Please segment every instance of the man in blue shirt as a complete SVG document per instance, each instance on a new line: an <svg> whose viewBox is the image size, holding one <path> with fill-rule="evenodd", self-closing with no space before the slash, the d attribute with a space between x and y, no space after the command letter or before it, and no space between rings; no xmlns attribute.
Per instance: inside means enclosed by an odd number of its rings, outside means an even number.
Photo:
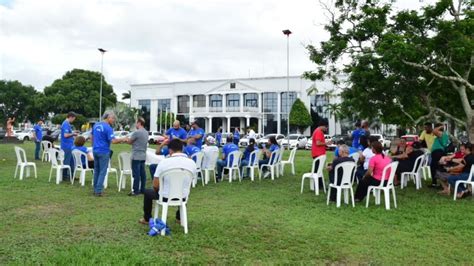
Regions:
<svg viewBox="0 0 474 266"><path fill-rule="evenodd" d="M189 137L187 141L187 144L185 148L184 149L184 153L190 158L195 154L199 152L200 152L201 149L196 146L195 143L196 140L193 137Z"/></svg>
<svg viewBox="0 0 474 266"><path fill-rule="evenodd" d="M239 145L240 137L240 133L239 128L235 128L234 133L233 139L233 143L238 146Z"/></svg>
<svg viewBox="0 0 474 266"><path fill-rule="evenodd" d="M334 152L334 154L335 158L341 157L340 156L339 151L339 147L342 147L340 146L345 145L345 142L343 140L339 140L337 143L337 146ZM349 156L360 151L360 150L354 147L349 147L348 154Z"/></svg>
<svg viewBox="0 0 474 266"><path fill-rule="evenodd" d="M40 153L41 143L43 135L42 130L43 120L41 119L39 119L37 123L34 127L34 133L35 151L35 160L40 160Z"/></svg>
<svg viewBox="0 0 474 266"><path fill-rule="evenodd" d="M187 137L187 133L184 129L180 127L180 123L177 119L173 124L173 127L167 130L166 135L169 139L169 141L170 141L174 139L178 139L184 142L186 142Z"/></svg>
<svg viewBox="0 0 474 266"><path fill-rule="evenodd" d="M199 127L198 123L195 121L194 121L191 126L191 128L189 132L188 133L188 138L192 136L195 140L195 144L200 150L202 146L202 141L205 134L205 133L203 129Z"/></svg>
<svg viewBox="0 0 474 266"><path fill-rule="evenodd" d="M220 147L221 146L222 136L222 129L220 126L217 131L215 137L216 135L216 141L217 147Z"/></svg>
<svg viewBox="0 0 474 266"><path fill-rule="evenodd" d="M127 140L123 138L115 138L114 132L112 127L110 126L114 124L116 118L113 112L106 112L103 116L103 121L95 124L92 130L91 135L91 140L93 145L94 167L94 196L103 196L103 185L109 164L110 156L110 147L111 143L121 143Z"/></svg>
<svg viewBox="0 0 474 266"><path fill-rule="evenodd" d="M72 149L74 141L74 138L77 134L73 132L71 125L74 121L77 115L73 112L69 112L61 126L61 140L60 146L64 153L64 165L69 165L73 171L74 167L74 161L72 157ZM73 177L69 177L69 172L64 168L63 175L63 181L67 181Z"/></svg>
<svg viewBox="0 0 474 266"><path fill-rule="evenodd" d="M220 180L222 176L223 168L229 164L227 163L232 164L233 160L233 158L229 158L229 154L234 151L238 151L239 150L238 146L233 143L232 140L233 139L232 135L228 135L226 140L226 144L223 147L222 155L222 159L217 161L217 179Z"/></svg>
<svg viewBox="0 0 474 266"><path fill-rule="evenodd" d="M352 147L359 149L360 145L360 137L364 135L365 135L365 130L360 128L361 127L361 123L359 121L355 123L356 128L352 133Z"/></svg>

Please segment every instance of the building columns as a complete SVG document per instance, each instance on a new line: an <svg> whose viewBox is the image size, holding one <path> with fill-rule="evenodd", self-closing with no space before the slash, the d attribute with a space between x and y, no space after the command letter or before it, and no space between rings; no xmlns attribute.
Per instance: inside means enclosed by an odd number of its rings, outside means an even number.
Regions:
<svg viewBox="0 0 474 266"><path fill-rule="evenodd" d="M226 132L229 133L230 133L231 118L230 116L226 116L227 121L226 128Z"/></svg>
<svg viewBox="0 0 474 266"><path fill-rule="evenodd" d="M152 131L157 131L158 112L158 101L157 99L155 100L151 100L150 103L150 120L149 122L150 126L149 130Z"/></svg>
<svg viewBox="0 0 474 266"><path fill-rule="evenodd" d="M212 120L213 118L212 117L208 117L209 123L208 121L208 125L209 127L207 131L209 132L207 133L212 133L213 132L212 127Z"/></svg>
<svg viewBox="0 0 474 266"><path fill-rule="evenodd" d="M244 101L243 93L241 93L239 94L240 98L239 103L240 108L240 112L243 113L244 109L243 111Z"/></svg>
<svg viewBox="0 0 474 266"><path fill-rule="evenodd" d="M246 115L248 116L245 116L246 120L246 126L247 128L250 127L250 116Z"/></svg>
<svg viewBox="0 0 474 266"><path fill-rule="evenodd" d="M193 111L193 95L189 95L189 114L192 115Z"/></svg>
<svg viewBox="0 0 474 266"><path fill-rule="evenodd" d="M281 104L282 100L281 93L279 92L277 92L277 118L276 116L277 124L277 133L281 134Z"/></svg>
<svg viewBox="0 0 474 266"><path fill-rule="evenodd" d="M222 112L225 113L226 111L226 94L221 94L222 96Z"/></svg>

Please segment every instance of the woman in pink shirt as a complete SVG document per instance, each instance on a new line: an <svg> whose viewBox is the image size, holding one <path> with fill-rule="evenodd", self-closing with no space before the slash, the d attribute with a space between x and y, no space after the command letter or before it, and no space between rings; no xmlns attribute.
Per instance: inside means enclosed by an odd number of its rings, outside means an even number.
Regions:
<svg viewBox="0 0 474 266"><path fill-rule="evenodd" d="M380 183L382 176L383 170L387 165L391 163L391 159L383 154L383 148L381 143L377 141L371 143L372 150L375 155L370 159L368 169L361 181L359 183L355 195L355 201L361 201L365 198L369 186L376 186L380 185ZM386 178L388 179L388 174Z"/></svg>

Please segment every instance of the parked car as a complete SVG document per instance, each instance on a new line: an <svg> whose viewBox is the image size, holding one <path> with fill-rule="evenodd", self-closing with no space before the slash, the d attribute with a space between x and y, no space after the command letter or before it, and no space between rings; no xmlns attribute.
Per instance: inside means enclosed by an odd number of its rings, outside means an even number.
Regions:
<svg viewBox="0 0 474 266"><path fill-rule="evenodd" d="M158 141L162 141L165 137L160 132L156 131L150 131L149 134L149 140L148 140L150 144L154 144L158 142Z"/></svg>
<svg viewBox="0 0 474 266"><path fill-rule="evenodd" d="M385 138L386 137L380 134L371 134L371 136L376 137L378 141L382 144L383 148L387 149L390 148L391 142L391 141Z"/></svg>
<svg viewBox="0 0 474 266"><path fill-rule="evenodd" d="M304 135L298 134L290 134L289 137L289 144L290 149L296 148L300 149L304 149L307 143L308 139ZM282 141L282 146L286 148L288 147L288 138L284 138Z"/></svg>
<svg viewBox="0 0 474 266"><path fill-rule="evenodd" d="M311 150L312 148L312 138L309 138L306 143L305 148L307 150Z"/></svg>
<svg viewBox="0 0 474 266"><path fill-rule="evenodd" d="M0 139L1 139L5 138L6 134L6 131L2 129L1 131L0 129Z"/></svg>
<svg viewBox="0 0 474 266"><path fill-rule="evenodd" d="M249 139L248 135L246 136L239 141L239 147L247 147L248 145ZM258 144L258 140L264 136L261 134L255 134L255 139Z"/></svg>
<svg viewBox="0 0 474 266"><path fill-rule="evenodd" d="M405 135L401 137L401 138L405 140L407 145L411 145L415 142L419 141L419 136L417 135Z"/></svg>
<svg viewBox="0 0 474 266"><path fill-rule="evenodd" d="M28 141L32 139L33 139L34 135L34 130L30 128L31 129L26 129L20 132L16 133L14 133L14 136L18 139L22 141Z"/></svg>
<svg viewBox="0 0 474 266"><path fill-rule="evenodd" d="M270 137L274 136L276 139L279 145L281 145L283 140L285 137L284 135L280 134L268 134L258 140L257 142L258 146L260 146L264 143L266 144L268 141Z"/></svg>

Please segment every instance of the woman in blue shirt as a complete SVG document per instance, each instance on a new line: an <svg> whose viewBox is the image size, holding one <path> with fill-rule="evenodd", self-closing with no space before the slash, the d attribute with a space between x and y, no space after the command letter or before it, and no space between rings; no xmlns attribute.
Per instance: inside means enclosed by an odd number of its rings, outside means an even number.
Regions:
<svg viewBox="0 0 474 266"><path fill-rule="evenodd" d="M238 128L235 128L233 139L233 143L238 146L239 145L240 137L240 133Z"/></svg>
<svg viewBox="0 0 474 266"><path fill-rule="evenodd" d="M281 148L280 147L275 137L276 136L271 136L268 141L269 148L268 150L264 144L262 148L263 149L264 159L260 160L259 162L259 166L266 164L273 163L273 161L270 161L271 157L271 154L275 151L279 150ZM263 169L261 170L265 170L264 178L266 178L269 176L270 172L266 171L268 169Z"/></svg>
<svg viewBox="0 0 474 266"><path fill-rule="evenodd" d="M256 146L255 139L251 138L250 140L249 138L249 143L247 147L244 151L243 156L244 157L242 161L241 162L241 170L243 173L244 178L247 177L248 177L248 173L244 172L243 171L244 166L248 166L249 162L251 164L253 164L255 160L259 160L258 159L257 157L256 159L254 155L251 159L250 154L259 148Z"/></svg>
<svg viewBox="0 0 474 266"><path fill-rule="evenodd" d="M78 150L87 154L87 158L86 158L82 157L82 165L84 169L86 166L86 159L87 159L87 163L89 168L93 169L94 167L94 159L92 155L84 145L86 141L84 137L83 136L79 136L75 138L74 145L72 149L73 150Z"/></svg>
<svg viewBox="0 0 474 266"><path fill-rule="evenodd" d="M216 142L218 147L222 146L221 145L222 135L222 128L219 128L216 133Z"/></svg>

